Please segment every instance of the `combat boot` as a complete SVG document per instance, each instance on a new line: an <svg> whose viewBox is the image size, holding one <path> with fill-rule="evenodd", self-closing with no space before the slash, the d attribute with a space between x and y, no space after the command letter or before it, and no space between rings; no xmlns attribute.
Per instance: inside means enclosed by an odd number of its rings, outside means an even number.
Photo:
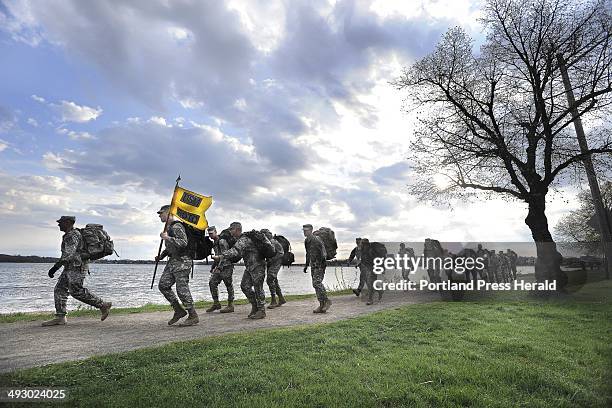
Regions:
<svg viewBox="0 0 612 408"><path fill-rule="evenodd" d="M216 310L220 310L222 308L221 304L217 301L215 301L207 310L206 308L206 313L210 313L216 311Z"/></svg>
<svg viewBox="0 0 612 408"><path fill-rule="evenodd" d="M360 296L360 292L362 292L358 289L354 289L352 290L354 294L358 297Z"/></svg>
<svg viewBox="0 0 612 408"><path fill-rule="evenodd" d="M373 303L372 297L370 296L367 301L366 304L367 305L372 305Z"/></svg>
<svg viewBox="0 0 612 408"><path fill-rule="evenodd" d="M249 318L254 320L258 319L262 319L266 317L266 313L264 309L263 308L261 309L257 309L255 313L249 316Z"/></svg>
<svg viewBox="0 0 612 408"><path fill-rule="evenodd" d="M179 324L179 327L184 327L196 325L199 323L199 318L196 311L194 307L191 307L188 311L189 317Z"/></svg>
<svg viewBox="0 0 612 408"><path fill-rule="evenodd" d="M56 317L50 320L46 321L42 323L42 326L47 326L62 325L66 325L67 321L65 316L56 316Z"/></svg>
<svg viewBox="0 0 612 408"><path fill-rule="evenodd" d="M332 304L332 303L330 299L326 299L323 303L322 310L325 314L327 312Z"/></svg>
<svg viewBox="0 0 612 408"><path fill-rule="evenodd" d="M228 301L228 305L224 308L220 310L220 313L229 313L234 312L234 310L233 301Z"/></svg>
<svg viewBox="0 0 612 408"><path fill-rule="evenodd" d="M325 313L324 309L323 311L324 302L319 302L319 306L315 309L314 308L313 313L317 313L317 314L321 313Z"/></svg>
<svg viewBox="0 0 612 408"><path fill-rule="evenodd" d="M268 305L268 309L273 309L279 306L278 304L275 296L272 296L270 305Z"/></svg>
<svg viewBox="0 0 612 408"><path fill-rule="evenodd" d="M112 308L112 303L110 302L104 302L100 308L101 314L101 321L104 321L108 316L110 312L111 306Z"/></svg>
<svg viewBox="0 0 612 408"><path fill-rule="evenodd" d="M172 306L174 310L174 314L172 318L168 321L168 325L172 325L177 322L183 317L187 315L187 313L181 306L178 302L176 302L172 304Z"/></svg>
<svg viewBox="0 0 612 408"><path fill-rule="evenodd" d="M287 303L287 302L282 294L279 294L278 297L278 305L279 307L284 304Z"/></svg>
<svg viewBox="0 0 612 408"><path fill-rule="evenodd" d="M251 304L252 308L248 316L250 319L258 310L257 305L255 304Z"/></svg>

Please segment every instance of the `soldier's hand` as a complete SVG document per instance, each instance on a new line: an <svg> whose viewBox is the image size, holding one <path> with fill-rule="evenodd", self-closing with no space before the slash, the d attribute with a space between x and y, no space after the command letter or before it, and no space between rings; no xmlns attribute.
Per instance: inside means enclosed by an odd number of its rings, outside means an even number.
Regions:
<svg viewBox="0 0 612 408"><path fill-rule="evenodd" d="M170 237L169 236L167 232L164 232L160 233L160 235L161 239L166 240Z"/></svg>
<svg viewBox="0 0 612 408"><path fill-rule="evenodd" d="M55 268L51 268L48 272L48 276L51 278L53 278L56 271L56 269Z"/></svg>
<svg viewBox="0 0 612 408"><path fill-rule="evenodd" d="M304 273L308 273L307 272L308 267L306 265L303 270Z"/></svg>

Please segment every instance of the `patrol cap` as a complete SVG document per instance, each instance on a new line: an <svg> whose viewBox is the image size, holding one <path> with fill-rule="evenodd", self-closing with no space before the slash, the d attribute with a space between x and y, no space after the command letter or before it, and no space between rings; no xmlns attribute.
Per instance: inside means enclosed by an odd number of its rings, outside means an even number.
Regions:
<svg viewBox="0 0 612 408"><path fill-rule="evenodd" d="M158 214L160 214L170 209L170 205L163 205L159 210L157 213Z"/></svg>
<svg viewBox="0 0 612 408"><path fill-rule="evenodd" d="M76 221L75 216L61 216L56 222L60 223L65 221L69 221L73 223Z"/></svg>
<svg viewBox="0 0 612 408"><path fill-rule="evenodd" d="M302 228L305 229L313 229L313 228L312 224L304 224Z"/></svg>

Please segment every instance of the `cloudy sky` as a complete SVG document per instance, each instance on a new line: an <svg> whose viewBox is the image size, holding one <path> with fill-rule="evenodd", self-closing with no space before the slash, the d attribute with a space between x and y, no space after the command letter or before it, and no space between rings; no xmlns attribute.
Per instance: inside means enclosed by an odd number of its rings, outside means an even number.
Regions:
<svg viewBox="0 0 612 408"><path fill-rule="evenodd" d="M430 52L447 28L460 25L469 31L477 43L484 36L478 22L479 2L463 0L427 1L189 1L153 0L131 1L0 1L0 212L2 253L57 255L60 235L54 221L62 214L76 215L78 224L102 223L114 238L117 250L125 258L151 258L156 252L160 227L155 211L169 200L177 173L182 175L184 187L214 197L214 204L206 215L212 225L223 226L240 219L246 229L267 227L286 236L299 247L303 222L333 227L344 251L357 235L377 240L421 241L427 236L449 241L528 241L531 235L524 223L526 208L520 203L509 204L502 199L468 203L454 202L451 210L419 202L407 192L411 176L408 163L414 118L403 109L405 96L388 84L404 67ZM563 212L575 205L573 192L551 197L548 219L553 226Z"/></svg>

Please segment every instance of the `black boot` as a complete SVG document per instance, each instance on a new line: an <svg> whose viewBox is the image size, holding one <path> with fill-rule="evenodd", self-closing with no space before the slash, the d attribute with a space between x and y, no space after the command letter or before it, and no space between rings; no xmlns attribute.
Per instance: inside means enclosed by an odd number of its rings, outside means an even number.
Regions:
<svg viewBox="0 0 612 408"><path fill-rule="evenodd" d="M257 305L252 303L251 305L252 307L251 311L248 316L249 318L254 315L257 311L258 310Z"/></svg>
<svg viewBox="0 0 612 408"><path fill-rule="evenodd" d="M178 302L176 302L172 304L172 306L174 310L174 314L172 318L168 321L168 325L172 325L178 321L183 317L187 315L187 313Z"/></svg>

